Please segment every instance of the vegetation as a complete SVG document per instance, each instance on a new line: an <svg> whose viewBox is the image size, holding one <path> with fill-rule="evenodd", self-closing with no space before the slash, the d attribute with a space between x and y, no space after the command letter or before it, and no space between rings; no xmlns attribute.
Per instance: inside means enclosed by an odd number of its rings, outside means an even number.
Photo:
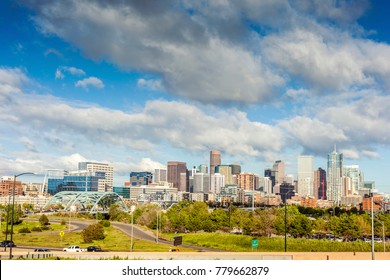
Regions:
<svg viewBox="0 0 390 280"><path fill-rule="evenodd" d="M100 223L96 223L90 225L84 229L82 230L81 234L85 243L90 243L94 240L101 240L105 238L104 229L102 224Z"/></svg>

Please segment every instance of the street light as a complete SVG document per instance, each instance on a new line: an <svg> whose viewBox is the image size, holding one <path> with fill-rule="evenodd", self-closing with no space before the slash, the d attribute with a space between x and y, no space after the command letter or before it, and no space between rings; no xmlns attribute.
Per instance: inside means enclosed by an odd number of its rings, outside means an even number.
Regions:
<svg viewBox="0 0 390 280"><path fill-rule="evenodd" d="M284 206L285 210L284 221L284 251L287 252L287 196L290 192L294 192L294 190L290 190L285 193L284 194Z"/></svg>
<svg viewBox="0 0 390 280"><path fill-rule="evenodd" d="M24 175L34 175L37 173L26 172L25 173L21 173L17 175L14 175L13 189L12 194L12 207L11 220L10 239L10 250L9 259L12 259L13 238L13 234L14 216L14 211L15 197L16 179L18 177Z"/></svg>
<svg viewBox="0 0 390 280"><path fill-rule="evenodd" d="M375 255L374 250L375 252L374 243L374 218L373 201L373 194L374 193L370 192L371 202L371 224L372 238L371 242L372 252L372 260L375 260Z"/></svg>

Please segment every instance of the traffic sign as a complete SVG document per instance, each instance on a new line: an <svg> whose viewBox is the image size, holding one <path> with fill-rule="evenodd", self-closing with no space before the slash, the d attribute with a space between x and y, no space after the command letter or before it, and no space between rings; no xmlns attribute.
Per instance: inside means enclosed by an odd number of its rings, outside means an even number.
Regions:
<svg viewBox="0 0 390 280"><path fill-rule="evenodd" d="M62 238L64 235L64 231L60 231L60 233L59 233Z"/></svg>
<svg viewBox="0 0 390 280"><path fill-rule="evenodd" d="M252 247L253 249L257 249L258 247L258 240L257 239L253 239L252 242Z"/></svg>

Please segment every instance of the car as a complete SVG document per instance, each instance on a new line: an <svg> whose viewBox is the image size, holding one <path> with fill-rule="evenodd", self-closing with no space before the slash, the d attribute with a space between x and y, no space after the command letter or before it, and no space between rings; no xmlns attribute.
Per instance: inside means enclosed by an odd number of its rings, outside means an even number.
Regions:
<svg viewBox="0 0 390 280"><path fill-rule="evenodd" d="M46 248L37 248L33 251L36 252L49 252L50 250Z"/></svg>
<svg viewBox="0 0 390 280"><path fill-rule="evenodd" d="M87 252L101 252L103 251L100 247L96 246L90 246L88 247L87 248Z"/></svg>
<svg viewBox="0 0 390 280"><path fill-rule="evenodd" d="M81 252L86 251L86 249L82 249L80 246L76 245L73 245L65 248L63 248L63 251L68 252Z"/></svg>
<svg viewBox="0 0 390 280"><path fill-rule="evenodd" d="M11 247L16 247L15 243L13 241L7 240L5 240L0 243L0 247L9 247L13 246Z"/></svg>

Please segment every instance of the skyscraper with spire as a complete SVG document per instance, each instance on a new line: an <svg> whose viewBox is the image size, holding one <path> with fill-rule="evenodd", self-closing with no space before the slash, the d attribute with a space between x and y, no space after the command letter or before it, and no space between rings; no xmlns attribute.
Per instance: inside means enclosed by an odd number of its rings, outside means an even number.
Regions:
<svg viewBox="0 0 390 280"><path fill-rule="evenodd" d="M327 199L334 201L336 205L340 205L342 193L343 163L343 153L337 153L335 145L333 153L328 154L327 169Z"/></svg>

